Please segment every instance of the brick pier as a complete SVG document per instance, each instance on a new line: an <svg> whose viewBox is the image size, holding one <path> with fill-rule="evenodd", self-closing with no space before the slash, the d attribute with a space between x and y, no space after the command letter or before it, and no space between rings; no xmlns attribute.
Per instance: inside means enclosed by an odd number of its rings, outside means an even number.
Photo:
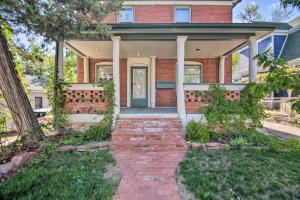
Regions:
<svg viewBox="0 0 300 200"><path fill-rule="evenodd" d="M116 129L113 133L111 145L115 152L117 161L122 173L122 177L115 200L180 200L179 194L175 178L175 172L178 165L185 155L187 145L184 140L184 134L180 122L177 118L148 118L144 119L136 118L122 118L117 120L117 125Z"/></svg>

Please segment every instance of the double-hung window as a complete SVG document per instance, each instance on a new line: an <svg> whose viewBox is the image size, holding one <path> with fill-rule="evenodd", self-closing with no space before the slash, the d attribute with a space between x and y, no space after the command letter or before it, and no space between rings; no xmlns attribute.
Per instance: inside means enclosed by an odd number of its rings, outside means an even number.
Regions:
<svg viewBox="0 0 300 200"><path fill-rule="evenodd" d="M184 83L193 84L199 84L203 82L202 79L202 65L185 65L184 74Z"/></svg>
<svg viewBox="0 0 300 200"><path fill-rule="evenodd" d="M119 12L119 23L133 23L133 8L131 7L126 7L122 8Z"/></svg>
<svg viewBox="0 0 300 200"><path fill-rule="evenodd" d="M175 23L190 23L191 18L190 14L191 16L190 7L188 6L185 6L181 7L176 7L175 10Z"/></svg>
<svg viewBox="0 0 300 200"><path fill-rule="evenodd" d="M112 65L96 65L96 81L97 83L109 80L112 80L113 76L113 70Z"/></svg>
<svg viewBox="0 0 300 200"><path fill-rule="evenodd" d="M43 102L42 97L35 97L35 109L39 109L43 108L43 106L42 102L42 100Z"/></svg>

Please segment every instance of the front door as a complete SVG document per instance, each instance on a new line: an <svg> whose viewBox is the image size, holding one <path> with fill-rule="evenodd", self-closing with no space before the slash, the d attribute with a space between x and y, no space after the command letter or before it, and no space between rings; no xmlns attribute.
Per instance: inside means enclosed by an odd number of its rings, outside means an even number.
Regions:
<svg viewBox="0 0 300 200"><path fill-rule="evenodd" d="M132 67L131 70L131 106L134 107L147 107L147 67Z"/></svg>

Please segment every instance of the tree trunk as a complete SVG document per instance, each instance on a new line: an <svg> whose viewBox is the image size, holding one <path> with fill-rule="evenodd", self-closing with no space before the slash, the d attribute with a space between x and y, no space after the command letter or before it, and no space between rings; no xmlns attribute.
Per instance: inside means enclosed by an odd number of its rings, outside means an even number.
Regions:
<svg viewBox="0 0 300 200"><path fill-rule="evenodd" d="M15 68L15 64L13 61L13 59L8 47L7 41L0 25L0 89L3 94L5 100L7 105L10 110L13 120L17 130L21 135L26 135L26 140L28 139L33 140L30 142L37 142L43 139L43 133L39 125L23 86ZM26 134L31 133L28 135Z"/></svg>

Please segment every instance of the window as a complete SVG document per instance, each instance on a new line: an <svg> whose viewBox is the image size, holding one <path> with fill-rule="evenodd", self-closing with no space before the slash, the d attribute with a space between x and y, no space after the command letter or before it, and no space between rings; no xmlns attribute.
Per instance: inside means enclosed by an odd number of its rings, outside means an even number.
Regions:
<svg viewBox="0 0 300 200"><path fill-rule="evenodd" d="M185 65L184 74L184 83L187 83L198 84L202 83L201 65Z"/></svg>
<svg viewBox="0 0 300 200"><path fill-rule="evenodd" d="M119 23L133 23L133 8L129 7L124 7L126 8L122 8L119 12Z"/></svg>
<svg viewBox="0 0 300 200"><path fill-rule="evenodd" d="M107 80L111 80L113 77L113 70L112 65L96 65L96 82L99 82L97 83Z"/></svg>
<svg viewBox="0 0 300 200"><path fill-rule="evenodd" d="M176 7L175 10L175 22L178 23L189 23L190 21L190 7Z"/></svg>
<svg viewBox="0 0 300 200"><path fill-rule="evenodd" d="M35 97L35 109L39 109L43 107L42 104L42 97Z"/></svg>

